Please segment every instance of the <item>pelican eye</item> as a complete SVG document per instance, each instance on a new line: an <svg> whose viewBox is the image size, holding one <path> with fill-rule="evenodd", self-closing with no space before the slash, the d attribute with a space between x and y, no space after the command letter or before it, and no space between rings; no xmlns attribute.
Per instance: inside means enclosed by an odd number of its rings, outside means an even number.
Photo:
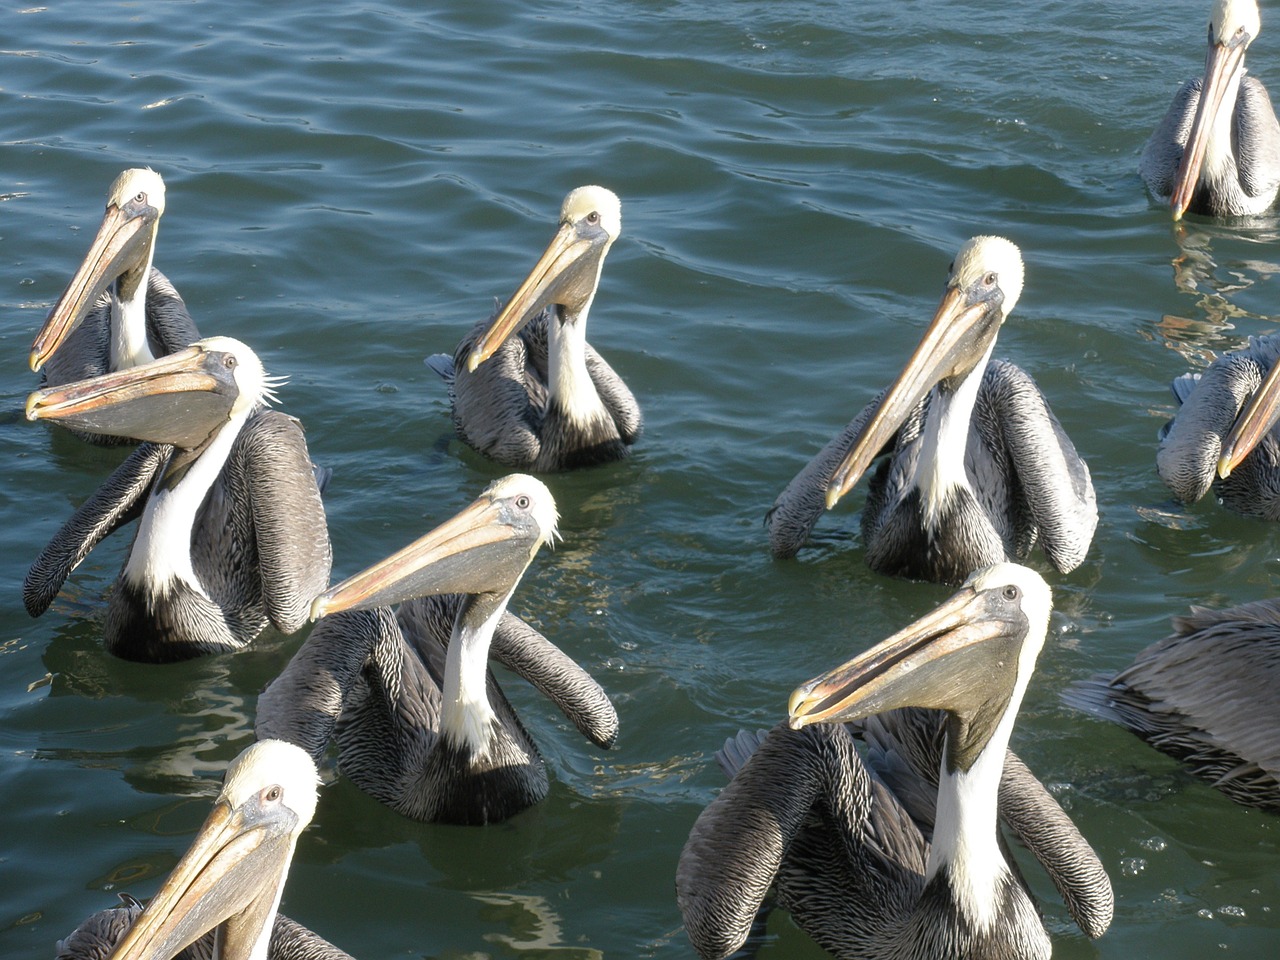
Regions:
<svg viewBox="0 0 1280 960"><path fill-rule="evenodd" d="M998 282L998 275L994 272L989 272L984 276L983 281L986 286L995 286Z"/></svg>
<svg viewBox="0 0 1280 960"><path fill-rule="evenodd" d="M145 204L147 201L147 194L144 192L139 192L134 198L134 202L141 204Z"/></svg>
<svg viewBox="0 0 1280 960"><path fill-rule="evenodd" d="M236 367L238 362L235 356L231 354L224 355L223 363L225 368L230 370Z"/></svg>
<svg viewBox="0 0 1280 960"><path fill-rule="evenodd" d="M263 790L262 798L265 802L272 803L277 803L282 799L283 791L279 785L273 785Z"/></svg>
<svg viewBox="0 0 1280 960"><path fill-rule="evenodd" d="M1002 591L1003 598L1007 601L1014 602L1020 599L1021 593L1020 589L1016 585L1010 584L1004 587Z"/></svg>
<svg viewBox="0 0 1280 960"><path fill-rule="evenodd" d="M531 505L531 499L526 495L520 495L515 500L515 504L518 509L525 510L529 509Z"/></svg>
<svg viewBox="0 0 1280 960"><path fill-rule="evenodd" d="M596 211L592 211L585 218L587 223L594 225L600 222L600 214Z"/></svg>

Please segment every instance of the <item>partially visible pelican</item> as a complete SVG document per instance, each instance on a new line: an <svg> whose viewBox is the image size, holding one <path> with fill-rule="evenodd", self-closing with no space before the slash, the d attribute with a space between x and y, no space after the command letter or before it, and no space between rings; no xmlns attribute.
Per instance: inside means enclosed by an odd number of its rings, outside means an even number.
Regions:
<svg viewBox="0 0 1280 960"><path fill-rule="evenodd" d="M1010 859L997 825L998 813L1046 867L1078 925L1092 938L1106 931L1114 909L1110 883L1096 855L1043 786L1007 751L1011 730L1046 633L1051 606L1050 589L1035 572L1009 563L977 571L951 601L844 665L803 685L790 696L790 722L767 733L728 786L701 814L682 853L677 873L677 896L689 936L701 957L718 960L740 947L769 888L775 885L779 902L822 947L840 958L914 960L1048 959L1052 945L1025 882ZM830 721L856 720L906 706L946 711L934 782L921 777L919 755L929 752L923 714L899 711L898 722L881 724L877 748L860 757L849 725ZM910 736L895 743L892 729Z"/></svg>
<svg viewBox="0 0 1280 960"><path fill-rule="evenodd" d="M1193 773L1240 803L1280 812L1280 601L1269 599L1220 610L1192 607L1189 615L1173 618L1174 633L1140 652L1130 666L1114 676L1099 675L1071 686L1062 696L1068 704L1125 727L1157 749L1182 761Z"/></svg>
<svg viewBox="0 0 1280 960"><path fill-rule="evenodd" d="M1179 500L1187 504L1199 500L1212 486L1227 508L1246 516L1280 521L1280 434L1274 429L1280 410L1280 336L1251 337L1246 348L1222 355L1200 374L1185 374L1173 381L1173 392L1181 405L1173 419L1161 430L1157 459L1158 474Z"/></svg>
<svg viewBox="0 0 1280 960"><path fill-rule="evenodd" d="M1256 0L1216 0L1209 24L1208 47L1204 76L1191 78L1177 91L1169 110L1144 147L1138 170L1154 198L1168 199L1175 221L1188 211L1209 216L1241 216L1259 214L1271 208L1280 184L1280 127L1265 86L1255 78L1246 76L1244 58L1247 47L1260 31L1260 16Z"/></svg>
<svg viewBox="0 0 1280 960"><path fill-rule="evenodd" d="M772 553L779 557L793 556L805 543L825 506L830 508L853 487L877 456L887 455L872 477L862 516L862 535L870 567L888 575L960 584L974 570L1001 560L1024 560L1037 542L1056 569L1067 573L1084 559L1097 523L1096 499L1089 472L1031 377L1013 364L990 359L1000 326L1016 304L1023 285L1023 264L1018 247L1001 237L979 236L964 243L952 264L943 298L925 335L897 380L863 409L783 490L766 516Z"/></svg>
<svg viewBox="0 0 1280 960"><path fill-rule="evenodd" d="M107 650L126 659L160 662L238 649L252 641L269 622L287 634L305 625L311 599L328 584L331 556L323 505L301 425L296 419L266 408L274 384L254 352L241 342L217 336L145 365L31 394L27 403L27 418L55 420L95 432L145 441L65 523L32 565L23 585L23 600L31 616L42 615L74 569L103 538L128 521L141 516L134 542L109 601L104 632Z"/></svg>
<svg viewBox="0 0 1280 960"><path fill-rule="evenodd" d="M586 320L597 290L604 258L621 229L620 200L608 188L585 185L570 192L562 204L558 230L540 260L504 307L491 319L480 323L459 343L453 358L437 354L426 361L450 384L454 421L460 438L483 454L506 466L545 472L595 465L625 457L643 427L640 409L625 383L586 341Z"/></svg>
<svg viewBox="0 0 1280 960"><path fill-rule="evenodd" d="M160 175L146 168L124 170L110 186L104 218L85 258L50 313L32 345L29 361L33 372L43 369L45 385L56 386L139 365L180 350L201 338L183 300L166 277L152 265L159 222L165 207L165 186ZM114 435L86 436L95 442L119 443L122 439Z"/></svg>
<svg viewBox="0 0 1280 960"><path fill-rule="evenodd" d="M122 905L95 913L57 946L59 960L136 960L167 960L172 956L246 960L351 960L350 956L297 923L277 913L297 839L313 817L317 802L318 774L312 758L292 744L269 740L256 742L233 760L213 809L189 849L144 910L131 896Z"/></svg>
<svg viewBox="0 0 1280 960"><path fill-rule="evenodd" d="M532 476L512 475L491 484L473 504L412 544L315 598L312 618L323 618L285 670L258 699L257 734L293 741L319 758L332 735L339 745L339 768L364 790L406 816L422 820L472 824L504 820L543 798L549 787L542 757L487 667L491 655L552 699L583 734L602 748L611 746L617 735L618 717L606 694L587 673L532 627L506 612L507 603L538 548L556 535L556 508L549 490Z"/></svg>

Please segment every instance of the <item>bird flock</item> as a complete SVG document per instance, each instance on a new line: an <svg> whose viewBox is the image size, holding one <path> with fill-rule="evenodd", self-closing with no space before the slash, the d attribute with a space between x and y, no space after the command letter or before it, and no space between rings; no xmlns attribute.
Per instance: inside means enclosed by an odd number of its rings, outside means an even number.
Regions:
<svg viewBox="0 0 1280 960"><path fill-rule="evenodd" d="M558 539L556 502L543 480L518 472L497 480L428 533L336 585L323 497L330 472L310 451L301 421L273 407L279 382L244 342L200 334L175 287L153 264L166 190L160 174L130 168L110 185L102 226L32 344L29 365L43 377L25 412L91 443L136 445L34 558L22 588L26 611L41 617L98 542L136 520L132 543L106 605L102 643L116 657L153 663L235 653L270 627L289 635L315 624L293 658L257 699L256 742L232 762L212 811L186 855L146 906L129 897L91 917L57 946L61 958L344 957L343 951L277 912L294 848L318 805L319 771L333 749L340 774L406 818L477 826L505 820L547 796L547 765L489 666L495 660L549 698L584 737L602 749L615 744L620 720L606 690L554 642L506 608L541 547ZM1038 549L1054 572L1068 573L1086 559L1099 517L1090 471L1031 376L994 352L999 331L1024 292L1023 256L1007 238L978 235L955 252L939 306L900 373L794 477L766 512L761 546L783 562L802 553L817 523L868 474L860 541L870 568L889 576L956 585L956 595L851 660L797 687L778 726L731 737L716 756L729 782L694 824L675 871L675 895L697 954L716 960L740 950L772 901L833 956L854 958L1049 958L1053 946L1028 883L1008 854L1007 834L1031 851L1085 935L1103 936L1113 915L1113 891L1100 859L1044 785L1007 746L1048 629L1053 595L1043 576L1026 566ZM458 438L511 469L547 474L625 459L643 430L633 391L585 338L607 251L621 233L621 201L608 188L583 185L565 197L552 241L511 297L447 353L425 358L447 388ZM1280 654L1280 604L1266 601L1218 611L1195 608L1121 673L1079 680L1062 697L1082 711L1125 726L1241 803L1280 810L1279 717L1260 722L1239 704L1271 700ZM1217 0L1210 17L1205 71L1182 86L1142 152L1139 170L1148 189L1174 216L1247 217L1270 209L1280 188L1280 128L1264 85L1244 73L1244 52L1261 27L1255 0ZM1161 432L1155 467L1176 498L1190 504L1212 489L1225 507L1250 518L1280 520L1280 337L1262 337L1172 384L1179 410Z"/></svg>

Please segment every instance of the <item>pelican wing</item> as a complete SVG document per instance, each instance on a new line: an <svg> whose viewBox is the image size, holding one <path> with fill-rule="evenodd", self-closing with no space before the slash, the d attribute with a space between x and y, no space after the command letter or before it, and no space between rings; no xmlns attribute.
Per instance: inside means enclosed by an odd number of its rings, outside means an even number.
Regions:
<svg viewBox="0 0 1280 960"><path fill-rule="evenodd" d="M255 732L258 739L282 739L301 747L319 764L351 692L375 649L398 650L402 643L399 626L388 608L336 613L321 620L282 672L261 694L258 701Z"/></svg>
<svg viewBox="0 0 1280 960"><path fill-rule="evenodd" d="M1171 195L1177 170L1181 161L1198 105L1203 77L1197 76L1186 81L1177 91L1167 112L1144 146L1139 163L1139 172L1153 198L1165 199Z"/></svg>
<svg viewBox="0 0 1280 960"><path fill-rule="evenodd" d="M807 541L814 526L825 509L826 490L836 469L849 451L865 425L879 406L887 390L881 392L795 476L777 498L765 517L771 552L778 558L793 557ZM897 442L897 435L880 453L893 449Z"/></svg>
<svg viewBox="0 0 1280 960"><path fill-rule="evenodd" d="M156 357L172 354L187 347L202 338L182 298L170 281L157 269L153 267L149 276L146 302L147 334L152 353Z"/></svg>
<svg viewBox="0 0 1280 960"><path fill-rule="evenodd" d="M1269 95L1264 85L1255 78L1246 76L1241 83L1233 119L1233 130L1236 147L1235 153L1241 187L1251 197L1274 196L1280 184L1280 124L1277 120Z"/></svg>
<svg viewBox="0 0 1280 960"><path fill-rule="evenodd" d="M307 623L312 599L328 586L332 557L323 505L300 421L281 412L266 410L251 418L237 439L231 458L246 477L260 566L264 606L270 620L284 634L294 633Z"/></svg>
<svg viewBox="0 0 1280 960"><path fill-rule="evenodd" d="M119 527L140 515L148 492L155 478L163 469L173 450L172 446L145 443L139 446L75 512L40 553L29 570L23 584L24 605L31 616L37 617L44 613L69 575L99 542Z"/></svg>
<svg viewBox="0 0 1280 960"><path fill-rule="evenodd" d="M1042 550L1057 569L1065 573L1079 565L1087 554L1098 520L1096 497L1088 466L1079 455L1032 378L1012 363L993 359L985 372L974 413L976 426L988 448L1004 456L1017 481L1014 485L1020 492L1019 511L1033 522ZM975 482L975 490L981 498L984 484Z"/></svg>
<svg viewBox="0 0 1280 960"><path fill-rule="evenodd" d="M585 346L585 357L588 373L596 388L599 397L615 423L622 441L628 445L633 444L642 430L643 420L640 408L631 391L623 380L588 342Z"/></svg>
<svg viewBox="0 0 1280 960"><path fill-rule="evenodd" d="M589 674L538 631L517 616L505 611L495 631L489 655L522 677L556 705L584 736L600 747L610 748L616 740L619 722L616 711L607 694Z"/></svg>
<svg viewBox="0 0 1280 960"><path fill-rule="evenodd" d="M506 465L527 466L535 461L541 448L540 430L547 401L546 374L546 313L533 318L516 336L510 337L495 354L473 371L467 371L467 359L475 344L489 327L490 320L480 322L460 342L454 356L454 378L452 383L453 417L459 436L486 456Z"/></svg>

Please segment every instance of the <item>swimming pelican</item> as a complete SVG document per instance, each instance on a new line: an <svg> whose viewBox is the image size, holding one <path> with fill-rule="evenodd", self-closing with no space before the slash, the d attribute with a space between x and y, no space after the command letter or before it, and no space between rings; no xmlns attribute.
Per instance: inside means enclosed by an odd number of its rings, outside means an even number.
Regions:
<svg viewBox="0 0 1280 960"><path fill-rule="evenodd" d="M1280 127L1265 86L1257 79L1245 76L1244 53L1261 28L1257 0L1217 0L1210 18L1206 64L1203 77L1192 77L1178 90L1169 109L1143 149L1138 169L1150 193L1157 198L1168 198L1174 220L1179 220L1185 212L1215 216L1242 216L1263 213L1272 206L1280 183Z"/></svg>
<svg viewBox="0 0 1280 960"><path fill-rule="evenodd" d="M99 960L110 954L111 960L168 960L191 945L191 956L238 960L352 960L348 954L277 912L298 837L311 821L317 804L318 773L308 754L292 744L268 740L254 743L230 763L223 788L191 847L144 910L131 896L119 906L96 913L58 944L59 960Z"/></svg>
<svg viewBox="0 0 1280 960"><path fill-rule="evenodd" d="M582 186L569 193L562 205L558 230L540 260L504 307L491 319L480 323L462 339L453 358L435 354L426 362L449 383L455 425L461 439L486 456L507 466L544 472L589 466L624 458L640 432L643 420L637 403L624 382L586 341L587 316L597 291L604 258L621 229L620 202L615 194L600 186Z"/></svg>
<svg viewBox="0 0 1280 960"><path fill-rule="evenodd" d="M1280 521L1280 434L1274 428L1280 413L1280 336L1251 337L1246 348L1222 355L1200 374L1185 374L1173 381L1173 390L1180 406L1175 416L1161 431L1157 459L1158 474L1179 500L1187 504L1199 500L1212 486L1226 507L1248 517Z"/></svg>
<svg viewBox="0 0 1280 960"><path fill-rule="evenodd" d="M1096 499L1088 470L1030 376L1007 361L990 361L999 328L1016 303L1023 285L1023 263L1017 247L1004 238L979 236L964 243L952 264L944 296L924 337L898 379L876 398L791 481L766 516L772 553L779 557L793 556L805 544L825 505L828 509L850 490L879 454L889 455L872 478L862 517L862 535L870 567L888 575L950 583L961 583L973 570L999 561L1024 559L1037 541L1056 569L1067 573L1084 559L1097 523Z"/></svg>
<svg viewBox="0 0 1280 960"><path fill-rule="evenodd" d="M146 168L124 170L108 190L106 212L90 250L50 313L32 345L29 361L33 371L44 371L44 385L57 386L132 367L181 350L201 338L183 300L166 277L152 265L159 222L165 207L165 185L160 175ZM85 437L99 443L120 443L118 436L102 435Z"/></svg>
<svg viewBox="0 0 1280 960"><path fill-rule="evenodd" d="M798 688L790 698L790 721L766 734L729 785L701 814L682 853L677 873L677 896L691 940L702 958L722 958L740 947L771 884L780 902L821 946L839 958L917 960L1050 957L1051 943L1023 878L1007 857L996 819L999 812L1047 868L1078 925L1092 938L1106 931L1114 907L1110 883L1095 854L1051 796L1019 762L1010 767L1006 745L1046 633L1052 594L1037 573L1016 565L1000 564L976 572L950 601L860 656ZM945 733L935 755L936 785L911 775L911 742L888 743L895 764L876 769L876 750L861 758L849 725L829 722L865 718L906 706L945 710ZM917 812L923 791L933 798L924 823ZM897 729L923 729L915 711Z"/></svg>
<svg viewBox="0 0 1280 960"><path fill-rule="evenodd" d="M323 755L331 734L339 745L339 768L361 788L406 816L422 820L469 824L502 821L543 798L549 789L542 756L486 666L491 655L555 702L584 735L601 747L610 747L617 735L618 717L606 694L587 673L532 627L506 612L507 603L538 548L556 535L556 508L549 490L532 476L512 475L492 483L472 505L417 541L315 598L311 614L321 621L287 667L259 698L256 733L297 743L317 758Z"/></svg>
<svg viewBox="0 0 1280 960"><path fill-rule="evenodd" d="M300 422L264 406L272 397L273 382L252 350L239 341L215 336L145 365L34 393L27 401L27 418L58 420L83 429L145 441L65 523L32 565L24 583L23 600L30 615L39 617L48 607L70 573L103 537L141 514L135 539L109 602L104 630L107 650L126 659L161 662L238 649L252 641L269 622L287 634L305 625L311 599L328 584L331 559L324 509Z"/></svg>
<svg viewBox="0 0 1280 960"><path fill-rule="evenodd" d="M1189 616L1173 617L1174 634L1142 650L1131 665L1114 676L1100 675L1073 685L1062 696L1067 703L1126 728L1161 751L1181 760L1195 774L1240 803L1280 811L1280 669L1280 601L1269 599L1220 610L1192 607Z"/></svg>

